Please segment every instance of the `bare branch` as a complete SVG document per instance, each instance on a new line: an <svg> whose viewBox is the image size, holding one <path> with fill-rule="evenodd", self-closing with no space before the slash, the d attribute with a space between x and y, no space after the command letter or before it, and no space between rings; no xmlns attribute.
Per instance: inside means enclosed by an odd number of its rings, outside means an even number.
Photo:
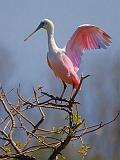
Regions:
<svg viewBox="0 0 120 160"><path fill-rule="evenodd" d="M12 103L9 97L9 94L12 93L13 89L9 92L5 94L2 87L0 89L0 101L3 109L5 113L5 116L1 118L0 127L0 159L4 160L11 158L15 158L20 160L20 158L26 158L33 159L35 158L25 155L34 152L38 150L44 150L48 149L51 150L51 154L47 160L54 160L59 154L61 155L63 151L70 142L80 139L81 145L84 145L83 136L93 132L110 124L114 122L119 117L120 113L119 113L111 120L105 123L101 122L95 125L87 126L85 119L82 120L78 110L78 106L81 102L76 101L76 97L82 86L83 80L90 76L90 75L85 76L81 75L80 84L78 88L75 91L71 98L60 98L48 93L44 92L41 87L33 88L33 95L29 98L25 98L21 93L21 89L20 84L16 92L17 98L17 103ZM53 128L49 129L44 125L45 117L48 122L50 116L47 116L45 111L49 109L52 113L52 111L56 110L65 113L66 117L66 125L57 127L56 129L53 125ZM15 133L21 131L24 137L25 137L25 141L21 143L20 137L18 137L18 142L13 138ZM33 110L39 113L39 118L36 122L32 116ZM33 144L33 141L35 141L36 145Z"/></svg>

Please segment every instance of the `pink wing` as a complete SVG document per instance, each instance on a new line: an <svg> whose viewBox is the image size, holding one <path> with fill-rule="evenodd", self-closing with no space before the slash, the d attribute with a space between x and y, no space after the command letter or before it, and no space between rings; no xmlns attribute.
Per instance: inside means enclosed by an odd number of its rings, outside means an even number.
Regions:
<svg viewBox="0 0 120 160"><path fill-rule="evenodd" d="M72 61L76 72L78 71L81 59L81 55L82 55L84 50L91 49L98 49L102 48L104 49L108 48L105 46L109 46L111 42L111 38L106 32L99 28L93 25L88 24L84 24L84 25L79 26L72 36L70 40L68 42L65 48L66 50L66 54L71 60Z"/></svg>

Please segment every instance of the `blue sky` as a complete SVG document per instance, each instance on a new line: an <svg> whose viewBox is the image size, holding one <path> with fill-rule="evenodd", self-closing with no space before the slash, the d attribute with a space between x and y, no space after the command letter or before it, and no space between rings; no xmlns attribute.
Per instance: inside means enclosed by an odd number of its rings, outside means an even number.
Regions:
<svg viewBox="0 0 120 160"><path fill-rule="evenodd" d="M10 53L8 55L13 62L15 66L14 73L11 78L7 81L6 85L8 85L11 87L16 85L20 82L28 86L32 84L33 85L40 83L44 86L48 86L50 85L48 81L48 76L51 76L51 80L53 75L48 67L46 63L47 43L47 37L45 31L42 31L38 33L28 41L25 43L23 40L30 32L34 30L43 18L50 18L55 24L55 33L57 44L61 47L63 47L74 31L77 26L84 23L88 23L95 24L101 27L106 31L112 36L113 42L112 46L106 51L98 51L101 52L107 52L115 53L119 49L119 45L120 41L119 38L120 32L119 28L120 24L120 20L119 15L120 17L119 8L120 4L119 0L113 1L114 0L109 0L109 2L105 0L98 1L94 0L90 1L88 0L80 1L82 0L68 1L62 0L58 1L54 0L48 1L50 0L28 0L24 1L24 0L19 1L13 0L9 1L5 0L1 0L0 11L1 26L0 33L0 40L1 44L7 48ZM88 56L83 57L81 68L84 67L82 70L83 71L89 68L89 59L96 58L99 54L93 55L95 54L87 55ZM52 78L55 80L55 77Z"/></svg>
<svg viewBox="0 0 120 160"><path fill-rule="evenodd" d="M120 33L120 20L119 16L120 16L119 8L120 4L119 0L113 1L114 0L109 0L109 2L105 0L98 1L94 0L91 1L87 0L82 1L78 0L73 1L71 0L67 1L63 0L59 1L53 0L28 0L24 1L24 0L19 1L13 0L9 1L5 0L1 0L0 11L0 17L1 21L0 38L1 46L4 46L8 52L6 55L7 59L6 64L12 63L11 68L8 64L9 71L8 72L9 77L10 78L6 77L4 85L8 90L14 87L17 87L19 82L20 82L24 89L26 94L27 93L32 90L32 86L35 86L39 84L43 86L45 90L49 90L55 93L57 89L59 95L62 87L60 80L56 78L52 72L49 68L46 62L47 44L47 36L44 30L42 30L37 33L30 39L26 43L24 40L28 34L32 32L38 25L43 18L48 18L54 21L55 27L55 36L58 46L64 47L66 43L76 28L78 26L85 23L89 23L94 24L101 27L111 35L113 43L107 50L100 50L92 51L82 57L82 62L80 66L80 70L78 74L82 72L86 74L90 74L93 76L85 82L84 94L84 105L88 105L93 106L94 101L93 100L97 94L94 94L94 84L101 85L101 89L106 93L109 92L109 95L112 97L114 93L114 89L110 87L112 82L110 80L112 75L110 73L116 57L119 58L119 48L120 41L119 37ZM102 74L104 82L105 83L101 82L101 74ZM4 65L3 70L8 66ZM2 51L0 54L4 54ZM91 95L91 90L93 91Z"/></svg>
<svg viewBox="0 0 120 160"><path fill-rule="evenodd" d="M101 89L103 89L105 93L109 92L109 95L112 97L114 93L114 86L111 90L111 69L113 65L116 58L119 58L120 41L119 37L120 33L120 13L119 8L120 4L119 0L113 1L114 0L109 0L109 2L105 0L98 1L94 0L91 1L87 0L82 1L78 0L73 1L71 0L67 1L63 0L58 1L54 0L28 0L24 1L24 0L19 1L13 0L9 1L5 0L1 0L0 11L0 17L1 21L0 26L0 41L2 46L8 51L6 55L7 59L4 66L2 68L3 70L7 67L9 78L6 76L4 85L8 90L14 87L18 87L19 81L23 87L23 90L27 93L32 90L32 86L41 85L43 86L45 90L49 90L56 94L56 90L58 90L59 95L62 87L60 80L56 78L52 72L49 68L46 62L47 44L47 36L44 30L42 30L37 33L30 39L26 43L24 40L28 34L32 32L38 25L43 18L48 18L54 21L55 27L55 36L58 46L64 47L66 43L71 36L75 30L77 26L85 23L89 23L94 24L101 27L111 35L113 43L107 50L100 50L92 51L82 57L82 62L80 66L80 70L78 74L82 72L86 74L91 74L92 76L89 80L85 82L85 87L83 93L85 93L84 98L84 104L87 105L93 106L94 101L93 100L98 95L93 93L95 89L94 84L102 85ZM105 83L101 82L101 74L102 74L104 82ZM13 65L5 65L11 63ZM1 51L0 55L4 54ZM91 95L91 90L93 91L92 93ZM1 60L2 62L2 55Z"/></svg>

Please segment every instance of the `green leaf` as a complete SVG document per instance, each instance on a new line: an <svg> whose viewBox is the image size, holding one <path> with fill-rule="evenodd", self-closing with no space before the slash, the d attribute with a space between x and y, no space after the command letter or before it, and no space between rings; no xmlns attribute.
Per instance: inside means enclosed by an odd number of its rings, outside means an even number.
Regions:
<svg viewBox="0 0 120 160"><path fill-rule="evenodd" d="M80 148L80 150L78 152L82 155L87 155L88 149L90 149L90 146L86 145L82 145Z"/></svg>
<svg viewBox="0 0 120 160"><path fill-rule="evenodd" d="M65 120L68 120L69 118L68 114L65 118Z"/></svg>
<svg viewBox="0 0 120 160"><path fill-rule="evenodd" d="M77 114L73 114L73 121L77 124L81 123L82 121L81 120L81 116Z"/></svg>
<svg viewBox="0 0 120 160"><path fill-rule="evenodd" d="M45 138L46 137L40 136L39 135L39 140L40 142L44 142Z"/></svg>
<svg viewBox="0 0 120 160"><path fill-rule="evenodd" d="M85 155L86 153L86 151L82 149L78 151L80 154Z"/></svg>
<svg viewBox="0 0 120 160"><path fill-rule="evenodd" d="M8 147L4 147L5 152L10 153L11 153L11 149Z"/></svg>

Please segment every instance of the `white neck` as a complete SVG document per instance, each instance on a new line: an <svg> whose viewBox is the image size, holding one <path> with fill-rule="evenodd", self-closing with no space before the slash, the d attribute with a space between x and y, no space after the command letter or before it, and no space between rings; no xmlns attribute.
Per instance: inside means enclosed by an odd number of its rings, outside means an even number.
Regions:
<svg viewBox="0 0 120 160"><path fill-rule="evenodd" d="M47 30L48 40L48 48L50 52L55 52L59 49L58 48L55 41L54 36L54 28L50 28Z"/></svg>

